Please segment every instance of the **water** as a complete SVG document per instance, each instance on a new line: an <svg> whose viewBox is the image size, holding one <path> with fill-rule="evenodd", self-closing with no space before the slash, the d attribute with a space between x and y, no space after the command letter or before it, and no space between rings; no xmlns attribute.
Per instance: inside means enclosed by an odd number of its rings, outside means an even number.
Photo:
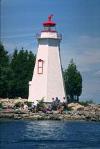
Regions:
<svg viewBox="0 0 100 149"><path fill-rule="evenodd" d="M64 121L1 121L0 124L0 149L100 149L100 123L98 122L84 122L68 121L70 122Z"/></svg>

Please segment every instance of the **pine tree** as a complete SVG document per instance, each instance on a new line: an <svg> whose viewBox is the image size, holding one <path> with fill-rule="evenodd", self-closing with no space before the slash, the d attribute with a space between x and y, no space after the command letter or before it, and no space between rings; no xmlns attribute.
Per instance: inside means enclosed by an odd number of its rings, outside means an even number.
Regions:
<svg viewBox="0 0 100 149"><path fill-rule="evenodd" d="M74 62L73 63L73 58L70 62L69 66L68 67L64 72L64 76L65 86L66 93L68 97L68 102L76 102L77 101L78 103L79 99L80 94L81 96L82 90L82 77L79 71L78 71L76 66Z"/></svg>
<svg viewBox="0 0 100 149"><path fill-rule="evenodd" d="M27 98L28 96L28 89L29 85L28 84L32 77L32 73L34 68L35 60L35 55L31 52L26 51L28 50L24 50L23 48L18 52L16 49L14 52L11 63L11 68L13 72L12 87L12 91L11 89L12 95L12 97L18 97Z"/></svg>
<svg viewBox="0 0 100 149"><path fill-rule="evenodd" d="M1 42L0 45L0 97L4 98L8 97L9 91L9 78L10 76L9 77L10 72L9 61L9 57L8 52L7 52Z"/></svg>
<svg viewBox="0 0 100 149"><path fill-rule="evenodd" d="M27 98L28 96L29 81L32 79L32 74L34 69L35 61L35 56L32 52L28 52L28 51L23 49L23 47L19 52L16 48L14 51L13 55L10 57L2 44L0 42L0 97L5 98L13 98L18 97Z"/></svg>

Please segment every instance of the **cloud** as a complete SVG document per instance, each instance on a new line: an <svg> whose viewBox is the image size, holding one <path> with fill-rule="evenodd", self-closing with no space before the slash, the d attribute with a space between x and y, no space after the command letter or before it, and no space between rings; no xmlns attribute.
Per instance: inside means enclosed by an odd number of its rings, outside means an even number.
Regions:
<svg viewBox="0 0 100 149"><path fill-rule="evenodd" d="M66 67L66 62L69 63L68 60L70 61L71 58L73 58L78 67L83 71L89 71L91 70L91 66L94 65L95 65L100 63L100 37L84 36L80 36L76 38L74 37L66 42L66 44L64 44L62 48L64 49L61 51L63 63L63 66Z"/></svg>
<svg viewBox="0 0 100 149"><path fill-rule="evenodd" d="M2 39L8 39L13 38L26 37L32 37L34 35L32 33L28 34L30 33L26 34L17 34L5 36L2 36ZM34 36L35 38L35 35Z"/></svg>
<svg viewBox="0 0 100 149"><path fill-rule="evenodd" d="M96 77L100 77L100 70L99 70L94 73L94 74Z"/></svg>
<svg viewBox="0 0 100 149"><path fill-rule="evenodd" d="M93 95L97 93L99 93L100 95L100 81L99 81L95 79L93 80L89 80L86 82L84 82L83 87L83 94L86 94Z"/></svg>
<svg viewBox="0 0 100 149"><path fill-rule="evenodd" d="M78 55L78 59L81 64L85 65L89 65L93 64L100 63L100 50L99 52L100 49L92 50L88 50L88 48L86 52L85 50L84 53Z"/></svg>
<svg viewBox="0 0 100 149"><path fill-rule="evenodd" d="M76 37L73 43L76 48L79 48L84 49L88 48L89 50L92 49L92 50L96 48L96 49L99 48L100 48L100 37L91 36L85 35L81 35L83 36L79 36L77 39Z"/></svg>
<svg viewBox="0 0 100 149"><path fill-rule="evenodd" d="M16 47L19 51L22 47L25 49L30 50L28 51L33 51L34 55L36 53L37 47L36 49L37 45L35 44L34 44L33 40L31 41L26 41L20 40L22 41L12 41L14 42L10 41L5 41L1 42L3 43L6 50L10 52L8 53L13 53L13 52Z"/></svg>

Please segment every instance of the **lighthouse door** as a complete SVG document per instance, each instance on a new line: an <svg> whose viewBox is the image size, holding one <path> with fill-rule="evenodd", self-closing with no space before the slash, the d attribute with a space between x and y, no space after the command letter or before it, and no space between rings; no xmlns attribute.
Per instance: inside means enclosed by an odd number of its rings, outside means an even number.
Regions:
<svg viewBox="0 0 100 149"><path fill-rule="evenodd" d="M38 65L37 70L38 74L43 74L43 60L41 59L38 60Z"/></svg>

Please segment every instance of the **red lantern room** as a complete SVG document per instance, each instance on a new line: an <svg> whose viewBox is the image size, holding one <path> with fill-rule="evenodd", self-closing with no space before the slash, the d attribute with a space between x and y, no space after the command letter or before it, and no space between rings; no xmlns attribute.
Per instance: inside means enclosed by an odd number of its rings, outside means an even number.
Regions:
<svg viewBox="0 0 100 149"><path fill-rule="evenodd" d="M44 29L43 32L46 32L44 31L49 32L56 32L55 25L56 27L56 23L51 20L53 16L54 15L50 15L49 17L48 15L48 20L45 22L43 22Z"/></svg>

